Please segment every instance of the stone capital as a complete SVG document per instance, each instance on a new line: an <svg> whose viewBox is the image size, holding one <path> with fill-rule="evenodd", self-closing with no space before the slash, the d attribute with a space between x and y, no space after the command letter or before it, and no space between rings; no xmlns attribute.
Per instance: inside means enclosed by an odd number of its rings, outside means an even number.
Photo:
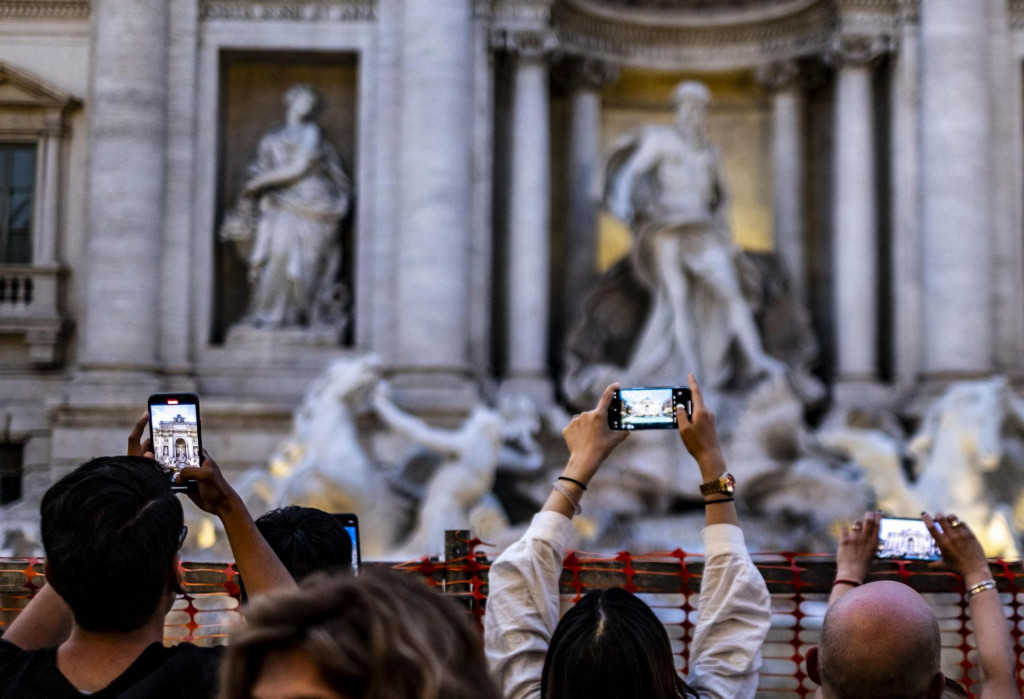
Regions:
<svg viewBox="0 0 1024 699"><path fill-rule="evenodd" d="M755 71L755 79L761 84L772 91L780 91L792 88L800 88L801 68L795 59L765 63L758 66Z"/></svg>
<svg viewBox="0 0 1024 699"><path fill-rule="evenodd" d="M848 33L835 36L828 51L828 60L837 67L866 67L872 65L895 47L891 36L882 34L856 34Z"/></svg>
<svg viewBox="0 0 1024 699"><path fill-rule="evenodd" d="M499 29L493 34L492 45L496 48L503 49L523 59L532 59L536 60L546 58L558 45L557 36L549 29Z"/></svg>
<svg viewBox="0 0 1024 699"><path fill-rule="evenodd" d="M618 66L609 62L591 58L579 57L569 57L559 65L554 74L556 79L571 90L590 90L599 91L615 82L619 79L620 71Z"/></svg>

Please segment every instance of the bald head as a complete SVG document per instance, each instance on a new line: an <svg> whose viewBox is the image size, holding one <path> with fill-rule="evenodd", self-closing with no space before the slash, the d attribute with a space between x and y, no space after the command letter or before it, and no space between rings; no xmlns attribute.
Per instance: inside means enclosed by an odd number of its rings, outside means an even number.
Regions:
<svg viewBox="0 0 1024 699"><path fill-rule="evenodd" d="M864 585L848 592L829 609L824 620L817 662L824 696L833 699L877 698L926 699L940 674L940 638L937 620L927 602L911 588L900 583L884 581Z"/></svg>

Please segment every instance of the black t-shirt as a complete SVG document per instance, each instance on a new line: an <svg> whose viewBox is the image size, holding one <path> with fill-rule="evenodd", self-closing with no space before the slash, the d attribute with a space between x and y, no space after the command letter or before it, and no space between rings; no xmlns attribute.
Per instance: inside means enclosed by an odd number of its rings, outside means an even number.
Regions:
<svg viewBox="0 0 1024 699"><path fill-rule="evenodd" d="M159 643L150 644L131 665L105 688L91 694L80 693L58 670L56 648L26 651L0 638L0 699L80 699L87 696L91 699L174 699L213 697L216 692L216 675L223 647L204 648L188 643L182 643L172 647L166 647Z"/></svg>

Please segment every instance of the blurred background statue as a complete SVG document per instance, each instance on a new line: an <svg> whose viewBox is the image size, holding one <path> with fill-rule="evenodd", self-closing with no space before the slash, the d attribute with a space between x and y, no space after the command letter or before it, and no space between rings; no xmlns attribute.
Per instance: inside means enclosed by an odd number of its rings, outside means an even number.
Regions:
<svg viewBox="0 0 1024 699"><path fill-rule="evenodd" d="M639 277L652 291L652 305L642 332L633 350L627 372L632 380L648 381L662 375L676 380L691 371L718 385L732 374L730 351L734 344L755 374L779 372L783 365L765 353L751 310L741 287L736 248L728 225L725 187L717 150L706 138L705 124L710 92L702 83L686 81L674 90L675 121L673 127L649 126L625 137L614 145L607 165L605 200L606 209L631 226L634 236L632 262Z"/></svg>
<svg viewBox="0 0 1024 699"><path fill-rule="evenodd" d="M340 279L342 249L339 224L349 211L353 185L344 171L337 151L314 120L323 105L319 94L309 85L295 84L285 93L286 122L268 131L260 140L257 157L249 169L249 179L244 185L238 208L227 217L220 236L242 244L252 241L248 259L252 291L246 322L259 327L284 327L337 324L341 322L348 295Z"/></svg>

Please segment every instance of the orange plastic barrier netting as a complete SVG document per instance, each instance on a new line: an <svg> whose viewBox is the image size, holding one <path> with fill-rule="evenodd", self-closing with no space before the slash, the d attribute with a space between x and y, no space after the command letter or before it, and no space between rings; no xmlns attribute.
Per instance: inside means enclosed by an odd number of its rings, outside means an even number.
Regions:
<svg viewBox="0 0 1024 699"><path fill-rule="evenodd" d="M805 675L803 664L807 648L817 642L835 567L832 555L781 553L753 555L772 595L773 621L764 648L758 696L769 699L813 697L815 685ZM649 604L668 630L681 672L687 671L703 568L703 556L680 550L636 556L625 552L609 556L572 552L566 559L561 581L563 610L592 589L617 585L637 594ZM939 620L943 647L943 672L963 684L974 697L979 691L977 656L963 586L957 575L929 569L926 564L913 562L876 563L870 580L899 580L919 591L931 603ZM167 617L165 629L166 642L190 641L204 645L220 644L230 627L241 619L237 571L233 564L183 563L186 590ZM466 541L467 555L441 562L428 559L387 566L426 578L430 584L464 604L480 624L486 611L488 557L476 550L479 540ZM9 624L43 583L42 559L0 559L0 630ZM1024 650L1024 563L996 560L991 563L1017 654L1017 683L1024 689L1021 655Z"/></svg>

